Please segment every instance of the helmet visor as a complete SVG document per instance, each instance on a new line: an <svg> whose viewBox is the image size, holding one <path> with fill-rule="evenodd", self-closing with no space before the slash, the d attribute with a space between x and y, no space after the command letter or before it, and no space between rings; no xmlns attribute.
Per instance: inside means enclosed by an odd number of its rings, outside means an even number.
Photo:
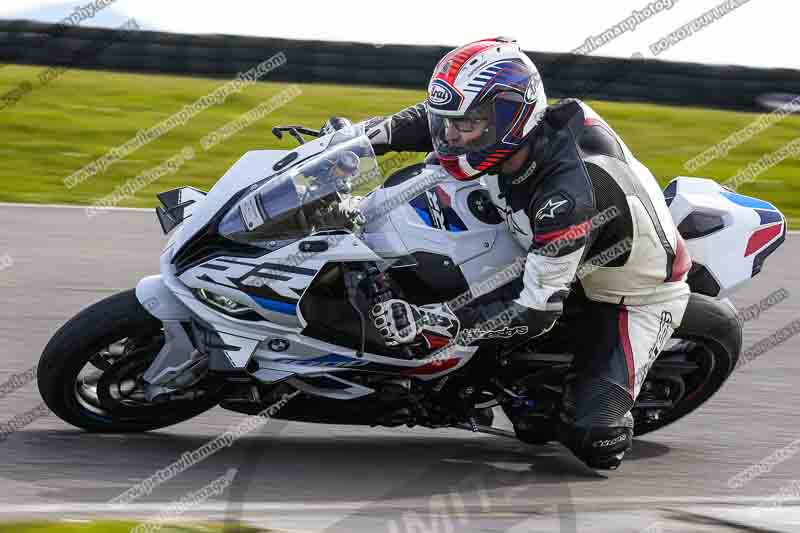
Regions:
<svg viewBox="0 0 800 533"><path fill-rule="evenodd" d="M428 109L432 142L437 154L441 156L458 156L487 149L498 143L506 134L511 123L522 107L524 102L523 96L513 92L501 92L460 116L444 115L431 108Z"/></svg>
<svg viewBox="0 0 800 533"><path fill-rule="evenodd" d="M447 156L459 156L470 152L474 152L490 146L496 142L496 134L493 107L490 102L486 102L480 106L467 112L461 116L443 115L429 108L429 117L432 141L437 154Z"/></svg>

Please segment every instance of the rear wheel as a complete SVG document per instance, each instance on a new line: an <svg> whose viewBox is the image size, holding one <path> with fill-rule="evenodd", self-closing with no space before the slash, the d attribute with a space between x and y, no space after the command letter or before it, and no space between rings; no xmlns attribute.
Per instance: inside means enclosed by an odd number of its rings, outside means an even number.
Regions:
<svg viewBox="0 0 800 533"><path fill-rule="evenodd" d="M661 428L679 419L695 410L717 392L735 368L741 351L742 339L741 327L732 308L728 305L707 296L692 294L683 321L665 350L659 356L647 376L632 411L635 420L634 435L640 436Z"/></svg>
<svg viewBox="0 0 800 533"><path fill-rule="evenodd" d="M38 386L46 405L61 419L73 425L90 431L105 432L140 432L169 426L194 417L217 405L219 386L203 380L187 393L156 403L148 402L144 396L142 376L163 346L164 336L161 323L142 308L132 289L107 298L85 309L61 327L45 348L38 366Z"/></svg>
<svg viewBox="0 0 800 533"><path fill-rule="evenodd" d="M661 428L687 415L699 407L718 391L736 366L742 346L741 328L732 306L704 295L692 294L681 325L651 368L632 409L634 420L634 435L640 436ZM567 343L563 337L553 337L549 343L532 352L512 354L508 383L532 402L534 408L527 407L518 409L525 414L525 423L516 428L518 437L525 442L540 444L554 439L555 421L561 411L564 379L571 367L572 355L558 353L559 348ZM504 405L507 416L513 421L518 413Z"/></svg>

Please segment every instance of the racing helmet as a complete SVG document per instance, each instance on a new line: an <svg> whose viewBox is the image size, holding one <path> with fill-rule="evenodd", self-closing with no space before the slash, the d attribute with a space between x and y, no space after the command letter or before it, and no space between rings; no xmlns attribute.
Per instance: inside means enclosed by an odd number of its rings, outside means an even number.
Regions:
<svg viewBox="0 0 800 533"><path fill-rule="evenodd" d="M500 37L471 43L451 51L438 64L430 80L426 104L433 147L441 164L450 175L460 180L472 180L495 168L520 149L533 133L547 106L545 90L537 68L514 40Z"/></svg>

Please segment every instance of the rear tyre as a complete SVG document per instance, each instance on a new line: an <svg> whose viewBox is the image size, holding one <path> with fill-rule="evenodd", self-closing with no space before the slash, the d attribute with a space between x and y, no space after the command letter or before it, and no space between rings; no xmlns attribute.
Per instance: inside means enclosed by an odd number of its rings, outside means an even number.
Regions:
<svg viewBox="0 0 800 533"><path fill-rule="evenodd" d="M632 411L635 420L634 435L640 436L664 427L694 411L718 391L736 367L742 347L742 330L733 308L727 304L705 295L692 294L681 325L672 337L678 342L676 348L662 352L649 372L642 390ZM666 398L673 404L667 409L657 409L654 418L654 411L643 406ZM644 390L649 382L652 393ZM662 398L655 398L661 392Z"/></svg>
<svg viewBox="0 0 800 533"><path fill-rule="evenodd" d="M217 404L218 387L208 382L201 382L196 385L197 398L176 400L156 404L147 402L138 390L142 375L163 345L164 340L161 322L148 313L139 303L132 289L109 297L83 310L61 327L46 346L38 366L38 385L40 393L49 409L64 421L83 429L95 432L140 432L166 427L199 415Z"/></svg>

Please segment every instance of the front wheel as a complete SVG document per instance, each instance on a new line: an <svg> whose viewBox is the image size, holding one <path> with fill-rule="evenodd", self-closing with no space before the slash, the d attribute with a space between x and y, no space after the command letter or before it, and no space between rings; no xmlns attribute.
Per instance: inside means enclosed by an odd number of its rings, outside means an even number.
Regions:
<svg viewBox="0 0 800 533"><path fill-rule="evenodd" d="M169 426L194 417L218 404L218 387L204 380L181 398L171 398L165 402L153 403L147 401L142 391L142 376L163 346L164 336L161 322L152 316L140 305L132 289L109 297L83 310L59 329L47 345L40 359L37 375L39 391L50 410L63 420L77 427L95 432L141 432Z"/></svg>

